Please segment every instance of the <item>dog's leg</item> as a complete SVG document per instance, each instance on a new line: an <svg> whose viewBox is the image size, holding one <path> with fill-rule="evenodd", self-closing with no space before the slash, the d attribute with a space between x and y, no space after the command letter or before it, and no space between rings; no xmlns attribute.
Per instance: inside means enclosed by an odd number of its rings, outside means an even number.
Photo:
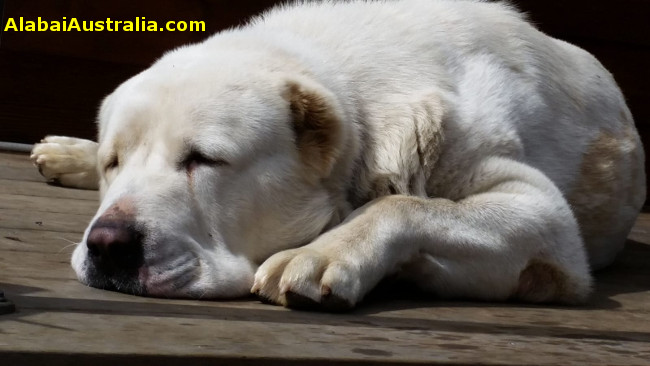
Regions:
<svg viewBox="0 0 650 366"><path fill-rule="evenodd" d="M97 143L93 141L77 138L58 136L48 136L34 146L30 158L38 168L40 173L52 183L58 184L68 187L87 189L98 189L99 181L97 169Z"/></svg>
<svg viewBox="0 0 650 366"><path fill-rule="evenodd" d="M540 172L523 164L503 158L488 158L467 175L472 194L459 201L396 195L379 198L358 209L342 224L321 236L307 246L278 253L262 264L257 273L252 291L272 302L292 307L315 306L333 310L352 307L386 275L401 271L425 289L444 297L459 297L499 301L513 298L525 301L577 303L585 300L590 291L591 280L585 252L576 222L562 194L549 179Z"/></svg>

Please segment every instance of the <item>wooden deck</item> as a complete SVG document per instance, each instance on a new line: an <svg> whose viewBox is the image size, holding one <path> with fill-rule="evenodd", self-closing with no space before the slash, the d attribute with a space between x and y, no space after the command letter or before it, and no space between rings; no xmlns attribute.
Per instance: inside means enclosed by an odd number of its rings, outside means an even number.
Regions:
<svg viewBox="0 0 650 366"><path fill-rule="evenodd" d="M514 364L597 365L601 364L650 365L650 214L641 215L624 252L614 266L597 274L597 291L586 307L563 307L463 302L442 302L431 299L390 298L380 292L354 312L339 315L294 311L262 304L254 298L225 302L189 301L143 298L89 288L77 282L69 265L69 255L97 206L95 192L66 189L46 185L24 154L0 153L0 287L17 308L16 313L0 316L0 365L44 365L90 364L95 365L237 364L283 365L386 364Z"/></svg>

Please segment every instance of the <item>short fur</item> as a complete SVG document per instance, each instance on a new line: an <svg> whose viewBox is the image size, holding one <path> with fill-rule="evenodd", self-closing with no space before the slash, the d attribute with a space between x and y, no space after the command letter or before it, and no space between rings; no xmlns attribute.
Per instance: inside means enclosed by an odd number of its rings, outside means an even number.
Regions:
<svg viewBox="0 0 650 366"><path fill-rule="evenodd" d="M592 284L590 270L607 266L622 247L645 198L644 152L631 115L613 78L592 55L572 45L543 35L508 5L478 1L406 0L301 3L274 8L245 26L216 34L204 42L170 51L147 70L120 85L103 103L99 116L99 143L51 136L34 148L33 158L45 176L68 186L91 188L94 166L98 166L102 204L71 260L78 277L85 284L151 296L213 298L241 296L251 291L271 302L289 306L318 306L332 310L353 307L384 277L395 272L443 298L578 303L587 300ZM105 272L97 262L97 243L111 247L121 238L142 238L128 243L142 248L142 262L132 271ZM129 217L113 217L127 206Z"/></svg>

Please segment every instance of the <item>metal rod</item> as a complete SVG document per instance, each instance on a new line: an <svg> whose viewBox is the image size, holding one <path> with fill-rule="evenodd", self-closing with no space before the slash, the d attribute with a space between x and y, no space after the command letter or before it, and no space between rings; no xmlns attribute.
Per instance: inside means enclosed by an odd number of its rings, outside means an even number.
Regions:
<svg viewBox="0 0 650 366"><path fill-rule="evenodd" d="M15 152L31 152L33 146L32 144L28 144L9 142L4 142L0 141L0 150Z"/></svg>

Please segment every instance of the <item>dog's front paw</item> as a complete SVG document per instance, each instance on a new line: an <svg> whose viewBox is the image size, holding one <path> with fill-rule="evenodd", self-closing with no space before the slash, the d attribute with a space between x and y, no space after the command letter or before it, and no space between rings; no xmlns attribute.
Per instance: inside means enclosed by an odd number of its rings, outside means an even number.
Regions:
<svg viewBox="0 0 650 366"><path fill-rule="evenodd" d="M312 309L323 309L329 311L342 311L350 309L358 303L363 295L359 271L354 264L343 260L334 255L328 254L306 247L279 252L268 259L261 265L256 274L254 284L251 291L265 301L293 308Z"/></svg>
<svg viewBox="0 0 650 366"><path fill-rule="evenodd" d="M49 182L71 187L89 189L96 189L98 184L96 165L97 143L89 140L59 136L48 136L39 143L35 144L31 154L30 158L39 171Z"/></svg>

